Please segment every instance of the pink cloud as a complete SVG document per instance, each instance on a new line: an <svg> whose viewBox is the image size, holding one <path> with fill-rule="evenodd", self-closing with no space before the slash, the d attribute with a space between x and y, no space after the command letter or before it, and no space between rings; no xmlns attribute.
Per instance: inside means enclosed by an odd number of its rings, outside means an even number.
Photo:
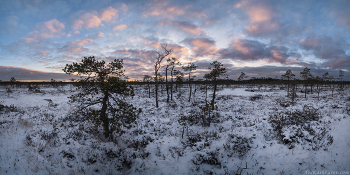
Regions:
<svg viewBox="0 0 350 175"><path fill-rule="evenodd" d="M37 30L35 30L32 32L30 32L27 38L42 39L53 38L60 37L66 34L64 33L65 25L57 20L58 19L54 19L37 26ZM26 41L30 41L30 39L25 39Z"/></svg>
<svg viewBox="0 0 350 175"><path fill-rule="evenodd" d="M279 26L277 23L269 21L264 21L266 22L253 23L245 27L245 29L249 32L247 33L254 34L260 34L265 32L270 31L278 30Z"/></svg>
<svg viewBox="0 0 350 175"><path fill-rule="evenodd" d="M249 16L251 21L254 22L260 22L269 21L273 18L273 14L271 10L264 6L251 6L247 8L247 13Z"/></svg>
<svg viewBox="0 0 350 175"><path fill-rule="evenodd" d="M191 42L194 46L199 47L210 47L215 46L215 42L210 41L205 39L197 38L198 39L193 39Z"/></svg>
<svg viewBox="0 0 350 175"><path fill-rule="evenodd" d="M180 8L175 6L171 6L167 4L169 3L165 1L160 1L156 3L157 5L152 4L151 8L145 12L144 11L144 16L161 16L165 18L169 18L171 19L175 17L175 16L182 15L185 13L184 9L187 8L185 7Z"/></svg>
<svg viewBox="0 0 350 175"><path fill-rule="evenodd" d="M100 19L103 21L110 22L113 18L117 18L118 16L118 11L110 6L110 7L107 8L102 10L100 14Z"/></svg>
<svg viewBox="0 0 350 175"><path fill-rule="evenodd" d="M113 30L123 30L128 26L125 24L120 24L122 25L118 25L114 27L113 26Z"/></svg>
<svg viewBox="0 0 350 175"><path fill-rule="evenodd" d="M93 40L91 39L87 39L85 40L80 40L68 42L67 45L79 45L80 46L93 43Z"/></svg>
<svg viewBox="0 0 350 175"><path fill-rule="evenodd" d="M74 30L78 30L82 28L83 26L87 28L92 28L97 27L101 24L101 20L96 16L98 16L97 12L87 12L83 14L78 19L73 22L72 27Z"/></svg>
<svg viewBox="0 0 350 175"><path fill-rule="evenodd" d="M86 12L79 16L78 19L74 20L72 26L72 27L74 30L78 30L84 27L87 28L95 28L100 26L101 24L102 26L102 21L111 22L112 20L113 19L118 17L118 11L115 9L111 7L109 7L107 8L102 10L99 15L96 11L94 11Z"/></svg>
<svg viewBox="0 0 350 175"><path fill-rule="evenodd" d="M22 38L28 43L38 42L36 39L32 38Z"/></svg>

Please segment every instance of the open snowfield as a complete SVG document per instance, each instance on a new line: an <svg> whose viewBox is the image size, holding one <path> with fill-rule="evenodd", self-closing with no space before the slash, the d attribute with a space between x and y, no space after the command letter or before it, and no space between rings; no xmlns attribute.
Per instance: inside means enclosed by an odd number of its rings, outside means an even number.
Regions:
<svg viewBox="0 0 350 175"><path fill-rule="evenodd" d="M197 87L192 101L188 103L188 87L183 87L175 92L171 103L166 103L166 91L160 92L159 108L155 108L155 97L148 98L148 90L142 86L135 86L135 96L125 98L137 108L142 108L142 112L137 120L137 124L121 136L111 141L106 141L101 134L90 129L91 124L85 120L80 120L71 116L77 108L76 104L70 103L68 97L76 92L72 86L68 85L62 87L40 86L40 92L36 93L29 91L27 87L6 87L12 89L12 93L8 93L5 86L0 86L0 104L7 106L0 111L0 174L152 174L310 174L314 173L325 174L331 173L344 174L350 174L350 95L349 87L342 92L334 91L334 97L329 90L322 91L317 99L317 93L307 95L306 100L303 93L298 92L298 97L294 105L286 95L286 91L276 87L268 86L262 87L259 92L255 87L254 92L248 91L246 87L226 86L217 92L216 104L218 108L214 113L210 127L203 127L200 120L201 111L199 107L205 104L205 90ZM185 116L190 119L185 127L178 122L181 116ZM209 100L213 91L209 90L207 95Z"/></svg>

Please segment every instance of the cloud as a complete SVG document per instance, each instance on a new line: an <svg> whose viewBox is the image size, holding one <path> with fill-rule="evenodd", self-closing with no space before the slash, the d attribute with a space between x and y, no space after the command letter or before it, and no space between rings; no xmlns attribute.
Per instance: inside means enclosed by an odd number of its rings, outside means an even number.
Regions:
<svg viewBox="0 0 350 175"><path fill-rule="evenodd" d="M32 43L37 42L39 41L33 38L23 38L23 40L27 43Z"/></svg>
<svg viewBox="0 0 350 175"><path fill-rule="evenodd" d="M350 46L350 44L345 41L342 37L331 36L321 35L313 35L301 40L300 44L302 48L312 51L315 55L317 57L323 59L330 59L342 56L346 56L346 51Z"/></svg>
<svg viewBox="0 0 350 175"><path fill-rule="evenodd" d="M266 6L261 5L257 5L255 6L249 6L246 11L250 18L251 22L260 22L269 21L273 19L273 13L271 9L270 9Z"/></svg>
<svg viewBox="0 0 350 175"><path fill-rule="evenodd" d="M68 42L67 45L79 45L80 46L93 43L93 40L91 39L86 39L84 40L79 40Z"/></svg>
<svg viewBox="0 0 350 175"><path fill-rule="evenodd" d="M118 16L118 11L110 6L108 8L104 9L100 12L100 19L103 21L110 22L113 18L117 18Z"/></svg>
<svg viewBox="0 0 350 175"><path fill-rule="evenodd" d="M313 35L301 40L300 43L300 47L306 50L311 52L316 57L327 61L321 65L327 67L334 68L332 69L339 68L349 69L350 65L350 56L349 52L350 44L341 37L332 36L320 35Z"/></svg>
<svg viewBox="0 0 350 175"><path fill-rule="evenodd" d="M99 15L96 11L85 12L78 17L78 19L74 20L72 26L73 30L79 30L83 28L83 27L88 28L95 28L100 26L101 24L102 26L102 21L111 22L113 19L118 17L118 11L112 7L111 6L107 8L102 10L101 11Z"/></svg>
<svg viewBox="0 0 350 175"><path fill-rule="evenodd" d="M72 23L72 27L74 30L78 30L82 28L83 26L87 28L94 28L100 26L101 22L101 20L99 18L97 13L95 12L88 12L83 14L78 18L80 19L75 20L73 24Z"/></svg>
<svg viewBox="0 0 350 175"><path fill-rule="evenodd" d="M100 32L96 32L98 33L88 34L87 35L86 33L85 38L87 38L93 39L100 38L104 37L104 33Z"/></svg>
<svg viewBox="0 0 350 175"><path fill-rule="evenodd" d="M202 28L198 26L188 22L180 21L166 21L164 22L160 22L157 24L161 26L166 25L171 25L176 27L182 31L184 31L190 34L194 34L196 35L204 33L205 32L201 29Z"/></svg>
<svg viewBox="0 0 350 175"><path fill-rule="evenodd" d="M307 8L312 8L312 6L306 2L300 2L296 3L276 1L254 1L241 1L240 3L236 4L236 8L242 12L240 16L241 20L247 23L243 23L245 26L243 31L249 35L249 36L267 38L284 38L288 36L294 36L301 33L311 26L316 24L317 19L313 16L305 15L303 17L302 13L307 13ZM298 9L298 13L296 13L295 9Z"/></svg>
<svg viewBox="0 0 350 175"><path fill-rule="evenodd" d="M216 46L216 41L210 38L202 37L200 38L187 38L184 40L182 42L190 46L192 50L195 54L195 56L210 56L216 53L218 49L214 46Z"/></svg>
<svg viewBox="0 0 350 175"><path fill-rule="evenodd" d="M347 0L343 1L337 1L337 3L331 3L329 6L330 12L331 10L330 16L334 19L340 24L344 26L350 27L350 17L349 19L350 13L350 9L349 11L350 5L350 1L346 1Z"/></svg>
<svg viewBox="0 0 350 175"><path fill-rule="evenodd" d="M287 47L281 46L270 46L266 44L256 40L239 39L241 40L234 40L228 48L224 49L220 49L218 52L222 58L226 58L243 61L254 61L263 59L267 59L267 61L272 62L287 64L294 64L293 60L289 59L292 58L299 58L300 54L297 53L289 50Z"/></svg>
<svg viewBox="0 0 350 175"><path fill-rule="evenodd" d="M63 73L53 73L41 71L30 69L17 67L11 66L7 66L1 65L0 68L0 79L3 81L7 81L11 79L11 77L13 77L17 80L21 81L22 80L49 80L53 78L53 79L58 80L66 80L74 78L77 79L80 77L72 75L71 76Z"/></svg>
<svg viewBox="0 0 350 175"><path fill-rule="evenodd" d="M82 47L82 46L92 44L93 42L93 40L91 39L87 39L83 40L78 40L69 42L61 48L57 49L57 52L65 52L66 54L79 53L85 52L90 50L86 47Z"/></svg>
<svg viewBox="0 0 350 175"><path fill-rule="evenodd" d="M143 14L143 16L160 16L163 18L167 18L171 19L177 16L185 14L185 11L186 7L179 7L172 5L168 5L170 4L166 1L156 1L158 2L148 4L148 8L147 9Z"/></svg>
<svg viewBox="0 0 350 175"><path fill-rule="evenodd" d="M112 53L123 55L124 57L128 57L128 56L135 60L140 60L144 59L146 60L150 60L154 58L155 58L156 54L157 53L153 50L149 50L133 49L124 49L122 50L116 50Z"/></svg>
<svg viewBox="0 0 350 175"><path fill-rule="evenodd" d="M119 24L121 25L117 25L113 27L113 30L123 30L128 26L125 24Z"/></svg>
<svg viewBox="0 0 350 175"><path fill-rule="evenodd" d="M37 25L36 30L33 31L29 33L27 38L40 39L55 38L60 37L65 35L64 31L65 27L65 25L57 20L58 19L54 19L49 21L48 21L40 25Z"/></svg>

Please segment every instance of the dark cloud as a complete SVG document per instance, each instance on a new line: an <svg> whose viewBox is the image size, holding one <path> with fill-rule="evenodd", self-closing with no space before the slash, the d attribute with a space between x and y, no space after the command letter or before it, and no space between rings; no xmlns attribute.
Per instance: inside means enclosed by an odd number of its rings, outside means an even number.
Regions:
<svg viewBox="0 0 350 175"><path fill-rule="evenodd" d="M163 25L169 25L174 26L178 29L182 31L186 32L190 34L197 35L204 34L204 31L199 26L189 22L185 21L166 21L164 22L159 22L158 24L162 26Z"/></svg>
<svg viewBox="0 0 350 175"><path fill-rule="evenodd" d="M199 37L195 38L188 38L184 39L181 43L183 43L187 45L191 48L194 53L194 56L200 57L205 56L211 56L215 54L216 54L217 50L216 45L216 41L208 37Z"/></svg>
<svg viewBox="0 0 350 175"><path fill-rule="evenodd" d="M330 16L334 19L340 24L347 27L350 27L350 17L349 19L350 13L350 9L349 11L350 5L350 1L346 0L338 1L336 2L338 3L331 3L332 1L330 3L328 7L332 13L330 13Z"/></svg>
<svg viewBox="0 0 350 175"><path fill-rule="evenodd" d="M29 69L16 67L6 66L0 66L0 79L3 81L8 81L13 77L17 80L19 81L24 80L48 80L53 79L61 81L62 80L66 80L74 78L74 79L78 79L79 78L78 76L63 74L65 73L52 73L40 71Z"/></svg>
<svg viewBox="0 0 350 175"><path fill-rule="evenodd" d="M321 59L326 60L326 62L322 64L322 66L327 67L334 68L332 69L341 68L345 68L345 69L350 67L350 56L349 52L350 44L347 42L341 37L332 36L320 35L314 35L306 38L300 42L300 47L306 50L311 52L314 56Z"/></svg>
<svg viewBox="0 0 350 175"><path fill-rule="evenodd" d="M228 59L238 60L243 61L254 61L262 59L268 59L269 62L275 62L285 64L292 64L289 59L292 57L295 58L299 58L300 54L296 52L292 51L290 51L288 47L282 46L270 46L266 44L256 40L246 40L242 39L240 40L236 40L231 43L230 47L229 47L225 49L220 49L218 52L221 58Z"/></svg>

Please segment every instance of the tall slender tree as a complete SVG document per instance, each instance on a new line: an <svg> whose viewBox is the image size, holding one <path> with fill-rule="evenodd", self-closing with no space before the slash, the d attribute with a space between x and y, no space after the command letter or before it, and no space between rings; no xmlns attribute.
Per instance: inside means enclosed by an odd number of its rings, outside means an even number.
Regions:
<svg viewBox="0 0 350 175"><path fill-rule="evenodd" d="M184 75L180 70L174 70L175 81L176 85L176 91L178 91L178 87L181 86L179 85L183 83L183 79Z"/></svg>
<svg viewBox="0 0 350 175"><path fill-rule="evenodd" d="M285 74L281 75L282 79L284 80L288 80L287 85L288 83L287 88L287 94L289 94L290 80L294 80L293 79L295 76L290 69L288 69Z"/></svg>
<svg viewBox="0 0 350 175"><path fill-rule="evenodd" d="M185 70L183 71L187 71L189 72L188 74L189 76L188 81L190 90L189 97L189 103L191 100L192 87L191 84L191 79L193 76L191 78L191 73L192 75L193 71L195 71L198 66L193 63L188 63L188 65L186 66L181 67Z"/></svg>
<svg viewBox="0 0 350 175"><path fill-rule="evenodd" d="M167 60L169 67L169 68L171 75L171 81L170 88L171 96L171 100L173 100L173 82L174 70L176 69L173 69L177 66L179 66L182 64L176 59L178 58L172 57ZM169 95L168 95L167 100L168 102L169 100ZM167 90L167 95L168 93L168 92Z"/></svg>
<svg viewBox="0 0 350 175"><path fill-rule="evenodd" d="M144 75L143 82L146 82L147 84L149 99L150 97L150 82L152 81L152 77L149 75Z"/></svg>
<svg viewBox="0 0 350 175"><path fill-rule="evenodd" d="M309 70L306 66L302 72L300 72L301 79L302 78L304 80L305 96L306 99L307 89L307 85L309 81L313 79L313 75L311 74L310 69Z"/></svg>
<svg viewBox="0 0 350 175"><path fill-rule="evenodd" d="M226 73L226 68L224 68L222 63L217 61L214 61L211 63L210 64L212 67L207 68L211 70L211 72L210 73L205 75L205 78L208 78L212 80L214 87L213 97L211 102L212 110L214 110L215 99L216 95L217 87L217 80Z"/></svg>
<svg viewBox="0 0 350 175"><path fill-rule="evenodd" d="M154 66L155 76L155 89L156 93L155 91L156 99L156 105L157 109L159 107L158 102L158 82L159 78L158 80L159 72L158 74L160 67L161 69L161 63L165 57L166 58L169 54L170 55L172 51L172 49L168 48L167 45L162 45L161 47L163 50L162 54L161 52L156 52L157 54L156 59L155 57L156 61Z"/></svg>
<svg viewBox="0 0 350 175"><path fill-rule="evenodd" d="M339 71L340 83L341 84L340 87L342 90L343 86L343 81L344 71L340 69Z"/></svg>

